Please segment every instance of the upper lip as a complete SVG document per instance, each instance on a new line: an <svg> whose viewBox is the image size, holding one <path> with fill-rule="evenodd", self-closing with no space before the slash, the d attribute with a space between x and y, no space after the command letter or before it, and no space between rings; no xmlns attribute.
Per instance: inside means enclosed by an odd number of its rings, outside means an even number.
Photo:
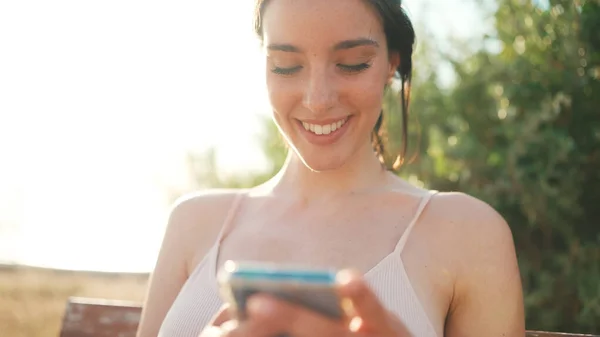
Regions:
<svg viewBox="0 0 600 337"><path fill-rule="evenodd" d="M350 117L351 116L345 116L341 117L334 118L320 119L297 119L300 121L304 123L312 124L317 125L327 125L338 122L339 121L344 120Z"/></svg>

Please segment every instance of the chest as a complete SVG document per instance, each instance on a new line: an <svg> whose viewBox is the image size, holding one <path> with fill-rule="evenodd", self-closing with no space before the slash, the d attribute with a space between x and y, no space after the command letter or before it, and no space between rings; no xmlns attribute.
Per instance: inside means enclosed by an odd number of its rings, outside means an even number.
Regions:
<svg viewBox="0 0 600 337"><path fill-rule="evenodd" d="M393 251L397 243L411 220L410 213L412 206L405 209L383 202L376 208L363 202L349 202L312 208L294 207L272 207L269 212L262 211L246 212L244 216L237 219L235 225L227 232L221 248L219 264L228 259L254 260L297 264L318 267L330 267L341 268L350 267L365 271L369 270Z"/></svg>
<svg viewBox="0 0 600 337"><path fill-rule="evenodd" d="M411 314L418 310L428 323L433 322L436 331L442 331L445 315L452 292L452 281L441 272L450 268L430 246L431 221L417 217L422 201L418 199L395 199L389 200L384 198L366 203L357 202L309 208L272 204L267 207L251 204L241 211L226 231L216 259L217 266L229 259L265 261L287 264L296 264L311 267L355 268L364 272L388 307L394 311L407 310L406 314ZM396 249L408 226L421 219L416 231L411 231L410 239L412 243L404 253ZM406 309L396 308L397 305L410 302L412 307ZM410 294L410 301L406 298L398 298L398 294Z"/></svg>

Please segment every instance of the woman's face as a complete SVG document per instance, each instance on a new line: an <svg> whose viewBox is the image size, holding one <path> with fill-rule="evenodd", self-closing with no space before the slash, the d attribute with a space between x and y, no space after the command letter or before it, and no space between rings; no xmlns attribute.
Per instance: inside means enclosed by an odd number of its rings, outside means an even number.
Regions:
<svg viewBox="0 0 600 337"><path fill-rule="evenodd" d="M381 111L384 88L397 67L399 60L397 55L388 53L383 26L375 10L363 0L270 0L263 13L263 34L267 66L266 81L276 123L292 148L308 167L317 171L336 169L360 154L371 152L371 133Z"/></svg>

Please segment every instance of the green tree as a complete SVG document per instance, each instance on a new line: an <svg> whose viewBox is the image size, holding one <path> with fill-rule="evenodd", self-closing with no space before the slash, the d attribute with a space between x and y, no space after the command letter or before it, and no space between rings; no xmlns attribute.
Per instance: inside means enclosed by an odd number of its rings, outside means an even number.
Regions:
<svg viewBox="0 0 600 337"><path fill-rule="evenodd" d="M499 211L511 224L519 256L526 298L528 328L569 331L600 331L600 127L599 39L600 6L597 1L549 1L546 7L524 0L499 0L495 14L497 35L491 38L502 46L500 53L493 53L483 49L459 59L451 59L458 79L450 90L444 91L434 86L435 76L415 88L412 109L421 122L423 138L417 139L419 160L403 168L401 174L407 176L416 175L433 189L464 191L487 201Z"/></svg>

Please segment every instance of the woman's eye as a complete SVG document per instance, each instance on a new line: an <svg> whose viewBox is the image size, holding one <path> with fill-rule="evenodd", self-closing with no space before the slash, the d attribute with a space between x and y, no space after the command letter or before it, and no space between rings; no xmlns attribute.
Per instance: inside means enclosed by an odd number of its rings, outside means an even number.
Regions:
<svg viewBox="0 0 600 337"><path fill-rule="evenodd" d="M281 75L291 75L299 71L302 67L303 66L296 66L294 67L287 68L277 67L273 67L271 70L273 73Z"/></svg>
<svg viewBox="0 0 600 337"><path fill-rule="evenodd" d="M354 65L338 64L337 67L347 73L357 73L367 69L371 66L367 63L362 63ZM270 70L274 73L280 75L293 75L299 71L304 67L300 66L293 67L286 67L288 68L280 67L274 67Z"/></svg>
<svg viewBox="0 0 600 337"><path fill-rule="evenodd" d="M338 64L337 66L342 70L345 72L350 73L355 73L368 69L371 65L367 63L360 63L362 64L350 65Z"/></svg>

